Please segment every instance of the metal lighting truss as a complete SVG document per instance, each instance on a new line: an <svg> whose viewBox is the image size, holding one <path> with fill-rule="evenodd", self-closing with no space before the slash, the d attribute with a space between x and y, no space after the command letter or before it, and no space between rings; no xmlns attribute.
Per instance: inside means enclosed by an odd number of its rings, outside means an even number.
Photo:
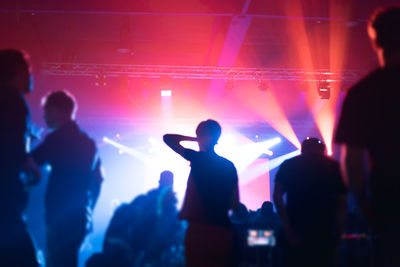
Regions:
<svg viewBox="0 0 400 267"><path fill-rule="evenodd" d="M117 77L122 76L142 78L159 78L168 77L178 79L203 79L244 80L281 80L304 81L317 81L321 80L332 81L340 81L353 82L358 80L365 72L361 70L330 70L324 69L312 70L308 70L289 68L253 68L235 67L213 66L179 66L157 65L139 65L117 64L100 64L78 63L43 63L42 66L45 72L51 75L72 76L90 76L103 75L109 77Z"/></svg>

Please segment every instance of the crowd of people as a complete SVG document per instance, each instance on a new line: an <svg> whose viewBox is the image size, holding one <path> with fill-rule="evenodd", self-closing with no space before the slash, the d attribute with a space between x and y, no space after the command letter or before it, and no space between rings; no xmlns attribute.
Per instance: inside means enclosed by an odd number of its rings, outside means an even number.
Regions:
<svg viewBox="0 0 400 267"><path fill-rule="evenodd" d="M303 141L300 155L284 162L276 173L273 197L277 212L275 213L271 202L265 202L257 212L251 212L240 202L237 170L233 163L217 154L214 149L221 134L221 126L216 120L201 121L196 130L196 136L164 134L165 144L192 164L183 205L179 212L176 207L177 200L173 188L173 174L167 170L160 174L159 187L117 208L107 230L102 250L87 261L86 266L246 266L246 264L274 266L336 266L341 263L338 257L339 243L344 233L348 190L353 193L365 220L373 243L370 264L374 266L392 267L400 265L397 249L400 236L400 178L395 164L399 161L397 136L400 113L397 102L400 97L400 6L377 10L368 23L368 32L379 60L380 67L368 75L349 90L344 102L335 135L334 142L342 147L342 164L325 155L325 145L318 138L308 138ZM102 177L100 160L95 143L75 122L76 100L66 91L54 91L44 97L43 108L45 121L51 131L42 143L31 152L26 149L30 112L24 96L32 91L31 74L28 56L25 52L14 49L0 50L0 197L0 266L38 266L34 244L26 228L23 216L31 187L39 183L41 178L40 166L48 164L52 167L45 197L46 249L46 266L77 266L79 248L88 232L91 215L101 191ZM198 142L199 152L182 146L181 141Z"/></svg>

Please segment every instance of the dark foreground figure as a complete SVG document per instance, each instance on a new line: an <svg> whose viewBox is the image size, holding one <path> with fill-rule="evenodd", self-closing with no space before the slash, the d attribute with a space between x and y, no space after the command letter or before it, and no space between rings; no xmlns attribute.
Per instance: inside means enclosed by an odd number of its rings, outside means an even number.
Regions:
<svg viewBox="0 0 400 267"><path fill-rule="evenodd" d="M233 163L215 153L214 148L221 134L221 127L216 121L208 120L200 123L196 130L196 137L191 137L172 134L165 134L164 139L165 143L172 149L186 159L191 162L191 170L188 181L183 206L180 214L180 218L188 221L188 228L186 232L185 244L186 262L187 266L217 266L219 267L231 265L231 254L233 246L233 236L232 229L228 215L228 210L232 208L236 209L239 205L238 180L237 173ZM184 148L180 143L182 141L196 141L199 145L200 151L196 151Z"/></svg>
<svg viewBox="0 0 400 267"><path fill-rule="evenodd" d="M97 157L95 142L82 132L74 120L75 103L73 97L63 91L50 93L44 100L44 115L47 126L53 131L46 138L32 153L34 160L41 165L48 163L51 167L51 171L45 197L46 243L47 241L46 265L51 267L66 266L70 267L77 266L79 249L84 238L87 233L87 224L98 197L102 180L100 169L100 161Z"/></svg>
<svg viewBox="0 0 400 267"><path fill-rule="evenodd" d="M22 218L22 214L28 199L28 187L37 182L40 177L39 173L26 153L26 142L27 126L29 119L29 111L23 95L29 93L31 89L30 74L30 68L24 53L17 50L0 50L0 218L0 266L6 266L10 267L17 266L38 266L34 247ZM25 177L30 177L29 181L26 179L24 184L20 176L23 171L26 173Z"/></svg>
<svg viewBox="0 0 400 267"><path fill-rule="evenodd" d="M346 189L341 178L339 163L324 155L325 145L319 140L315 138L308 138L302 142L302 154L286 161L281 165L276 177L274 195L275 205L281 217L287 241L285 247L284 259L286 266L301 267L325 267L334 266L337 248L340 236L344 229L344 220L346 212ZM283 198L286 193L287 206L284 206Z"/></svg>
<svg viewBox="0 0 400 267"><path fill-rule="evenodd" d="M400 266L399 248L400 232L400 173L398 167L400 156L398 152L400 148L399 137L400 107L399 103L400 95L400 7L393 7L376 11L369 22L368 31L379 60L381 67L371 73L349 90L343 105L342 111L335 138L336 143L342 144L343 167L351 189L354 193L359 205L381 243L375 252L376 266ZM366 161L369 157L369 167Z"/></svg>

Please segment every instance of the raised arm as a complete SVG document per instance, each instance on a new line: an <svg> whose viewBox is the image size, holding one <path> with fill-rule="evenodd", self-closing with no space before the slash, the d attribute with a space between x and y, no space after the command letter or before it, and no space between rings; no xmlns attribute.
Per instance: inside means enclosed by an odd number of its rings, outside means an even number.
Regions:
<svg viewBox="0 0 400 267"><path fill-rule="evenodd" d="M179 143L182 141L197 141L197 138L193 137L186 136L175 134L165 134L163 137L164 142L173 150L182 156L184 156L184 154L185 148Z"/></svg>

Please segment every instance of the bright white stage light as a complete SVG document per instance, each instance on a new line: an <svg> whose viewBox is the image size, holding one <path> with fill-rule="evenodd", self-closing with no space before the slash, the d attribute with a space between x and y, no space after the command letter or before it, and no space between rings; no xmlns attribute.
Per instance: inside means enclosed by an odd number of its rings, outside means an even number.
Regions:
<svg viewBox="0 0 400 267"><path fill-rule="evenodd" d="M172 95L172 91L170 90L161 90L161 96L164 97L171 97Z"/></svg>

